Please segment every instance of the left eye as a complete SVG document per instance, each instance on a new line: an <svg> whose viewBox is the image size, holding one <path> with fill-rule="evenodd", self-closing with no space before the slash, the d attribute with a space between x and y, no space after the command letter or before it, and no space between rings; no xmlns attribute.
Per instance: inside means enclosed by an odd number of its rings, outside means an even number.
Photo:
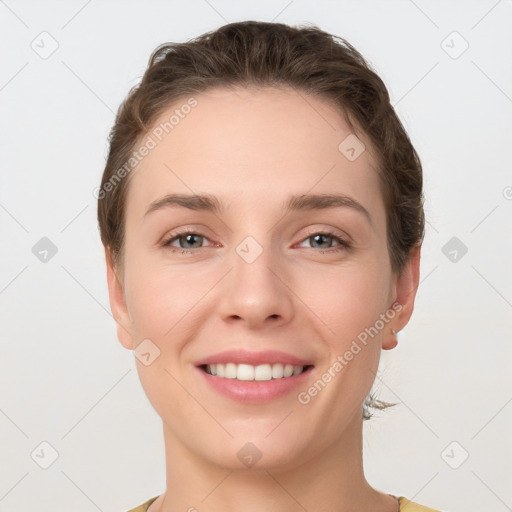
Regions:
<svg viewBox="0 0 512 512"><path fill-rule="evenodd" d="M303 242L308 241L314 240L313 244L322 244L323 240L328 239L335 240L340 245L336 248L333 248L330 246L325 249L329 250L336 251L349 248L350 246L345 240L332 233L324 232L318 232L320 233L315 233L308 236Z"/></svg>

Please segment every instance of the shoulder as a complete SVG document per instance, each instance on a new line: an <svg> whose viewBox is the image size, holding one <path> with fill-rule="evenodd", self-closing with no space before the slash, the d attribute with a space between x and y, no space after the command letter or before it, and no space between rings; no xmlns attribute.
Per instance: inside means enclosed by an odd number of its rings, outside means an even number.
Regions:
<svg viewBox="0 0 512 512"><path fill-rule="evenodd" d="M156 497L153 497L147 501L140 505L135 508L131 509L126 512L146 512L151 504L158 498L158 496L154 496Z"/></svg>
<svg viewBox="0 0 512 512"><path fill-rule="evenodd" d="M405 497L401 496L397 499L399 499L400 508L400 512L441 512L439 511L420 504L411 501Z"/></svg>

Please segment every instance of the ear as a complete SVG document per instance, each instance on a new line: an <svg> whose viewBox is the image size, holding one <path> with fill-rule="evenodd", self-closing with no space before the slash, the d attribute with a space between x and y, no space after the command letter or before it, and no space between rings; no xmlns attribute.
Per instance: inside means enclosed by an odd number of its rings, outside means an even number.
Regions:
<svg viewBox="0 0 512 512"><path fill-rule="evenodd" d="M400 276L396 277L395 290L397 308L395 317L389 323L383 339L382 346L383 350L389 350L397 347L397 335L392 332L393 329L397 333L405 327L409 321L413 311L416 294L419 284L420 256L421 246L417 245L411 251L409 259L405 265Z"/></svg>
<svg viewBox="0 0 512 512"><path fill-rule="evenodd" d="M133 339L131 333L131 324L129 315L125 300L123 286L119 279L114 265L111 251L109 247L105 246L105 255L107 271L107 277L110 307L117 325L117 335L120 342L126 349L133 350Z"/></svg>

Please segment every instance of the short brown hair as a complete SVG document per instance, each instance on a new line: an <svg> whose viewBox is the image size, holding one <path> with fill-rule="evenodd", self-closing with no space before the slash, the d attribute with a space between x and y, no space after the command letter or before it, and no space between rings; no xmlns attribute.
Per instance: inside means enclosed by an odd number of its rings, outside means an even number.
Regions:
<svg viewBox="0 0 512 512"><path fill-rule="evenodd" d="M133 88L119 108L109 139L110 148L101 183L98 205L98 219L102 243L107 247L122 276L125 206L129 179L120 179L114 187L113 180L120 169L125 169L135 147L148 132L157 118L179 99L216 87L229 86L289 86L299 91L317 95L333 104L355 132L355 124L370 138L376 158L386 212L387 242L392 270L400 276L414 246L422 244L424 236L424 219L421 162L403 126L390 103L389 94L383 82L357 50L343 38L324 32L314 25L294 27L279 23L247 21L228 24L186 42L162 44L153 52L140 84Z"/></svg>

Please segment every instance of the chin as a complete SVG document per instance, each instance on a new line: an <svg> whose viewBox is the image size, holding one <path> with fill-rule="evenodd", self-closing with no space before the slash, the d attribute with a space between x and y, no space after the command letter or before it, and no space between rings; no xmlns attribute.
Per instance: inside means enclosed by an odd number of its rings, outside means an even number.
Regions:
<svg viewBox="0 0 512 512"><path fill-rule="evenodd" d="M265 471L276 473L289 470L300 465L304 462L304 444L285 435L278 435L275 431L266 437L260 432L253 437L249 434L237 435L223 444L218 442L215 452L204 453L202 457L209 460L215 465L230 471L254 473Z"/></svg>

